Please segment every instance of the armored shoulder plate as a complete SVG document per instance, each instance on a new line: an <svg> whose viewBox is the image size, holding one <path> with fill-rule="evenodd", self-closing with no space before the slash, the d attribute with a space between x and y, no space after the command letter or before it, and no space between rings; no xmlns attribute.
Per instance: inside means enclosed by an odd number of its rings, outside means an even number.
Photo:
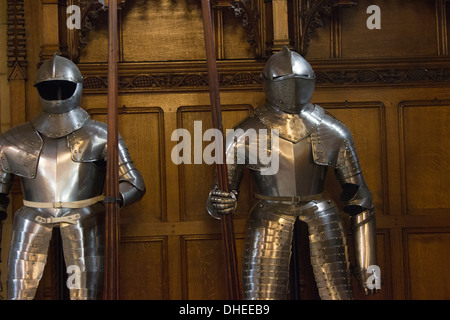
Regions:
<svg viewBox="0 0 450 320"><path fill-rule="evenodd" d="M93 162L105 159L106 157L107 132L107 128L106 124L90 119L89 119L83 127L67 136L68 147L70 148L73 161L78 162Z"/></svg>
<svg viewBox="0 0 450 320"><path fill-rule="evenodd" d="M296 143L309 136L320 124L324 115L324 110L319 106L310 104L306 109L298 114L291 114L276 110L269 106L262 106L256 109L255 112L256 116L269 128L278 130L280 138Z"/></svg>
<svg viewBox="0 0 450 320"><path fill-rule="evenodd" d="M352 136L350 131L342 122L330 115L324 115L321 123L311 135L311 141L315 164L331 166L342 171L344 176L357 174L361 171L358 160Z"/></svg>
<svg viewBox="0 0 450 320"><path fill-rule="evenodd" d="M40 135L33 127L30 122L15 127L9 130L0 136L0 159L2 168L4 172L27 178L35 178L39 156L42 149L43 141Z"/></svg>

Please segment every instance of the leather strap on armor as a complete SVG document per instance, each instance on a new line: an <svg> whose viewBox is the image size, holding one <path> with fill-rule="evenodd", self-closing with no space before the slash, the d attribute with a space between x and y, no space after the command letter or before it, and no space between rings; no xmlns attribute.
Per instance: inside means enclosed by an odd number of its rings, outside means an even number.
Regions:
<svg viewBox="0 0 450 320"><path fill-rule="evenodd" d="M59 201L53 202L35 202L24 200L23 201L23 202L26 207L37 208L52 208L56 209L67 208L82 208L87 207L96 203L104 200L105 196L101 195L96 197L84 200L68 202L63 202Z"/></svg>

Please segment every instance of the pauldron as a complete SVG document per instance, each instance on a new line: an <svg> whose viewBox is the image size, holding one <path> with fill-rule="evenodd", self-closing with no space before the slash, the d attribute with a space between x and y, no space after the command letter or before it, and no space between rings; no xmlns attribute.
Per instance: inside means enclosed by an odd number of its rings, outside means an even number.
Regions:
<svg viewBox="0 0 450 320"><path fill-rule="evenodd" d="M27 178L35 178L39 157L42 149L43 141L40 135L33 127L30 122L28 122L11 129L4 133L0 138L0 160L3 171L7 173Z"/></svg>
<svg viewBox="0 0 450 320"><path fill-rule="evenodd" d="M94 162L106 159L107 132L107 128L105 124L89 119L83 127L67 136L67 141L69 149L71 150L72 160L76 162Z"/></svg>

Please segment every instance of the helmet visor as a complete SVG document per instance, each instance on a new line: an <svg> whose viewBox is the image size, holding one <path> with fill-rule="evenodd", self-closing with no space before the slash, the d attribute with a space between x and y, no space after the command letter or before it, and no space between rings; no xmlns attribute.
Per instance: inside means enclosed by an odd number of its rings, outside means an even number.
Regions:
<svg viewBox="0 0 450 320"><path fill-rule="evenodd" d="M66 100L72 97L75 92L77 87L77 83L61 80L49 80L51 81L46 81L38 83L36 87L42 99L50 101L60 101Z"/></svg>

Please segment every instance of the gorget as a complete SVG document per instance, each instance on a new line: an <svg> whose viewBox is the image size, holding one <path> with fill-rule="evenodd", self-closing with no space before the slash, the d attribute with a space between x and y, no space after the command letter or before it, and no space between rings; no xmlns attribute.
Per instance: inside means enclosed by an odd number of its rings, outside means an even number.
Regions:
<svg viewBox="0 0 450 320"><path fill-rule="evenodd" d="M272 130L278 130L278 135L284 139L296 143L307 137L321 124L324 113L325 115L324 109L317 105L310 104L297 114L292 114L277 110L269 105L264 105L256 109L255 112L256 116L260 119L262 123Z"/></svg>
<svg viewBox="0 0 450 320"><path fill-rule="evenodd" d="M43 111L35 118L30 122L37 131L46 136L52 138L59 138L67 135L81 128L90 118L89 114L85 110L80 107L78 107L66 113L56 114Z"/></svg>

